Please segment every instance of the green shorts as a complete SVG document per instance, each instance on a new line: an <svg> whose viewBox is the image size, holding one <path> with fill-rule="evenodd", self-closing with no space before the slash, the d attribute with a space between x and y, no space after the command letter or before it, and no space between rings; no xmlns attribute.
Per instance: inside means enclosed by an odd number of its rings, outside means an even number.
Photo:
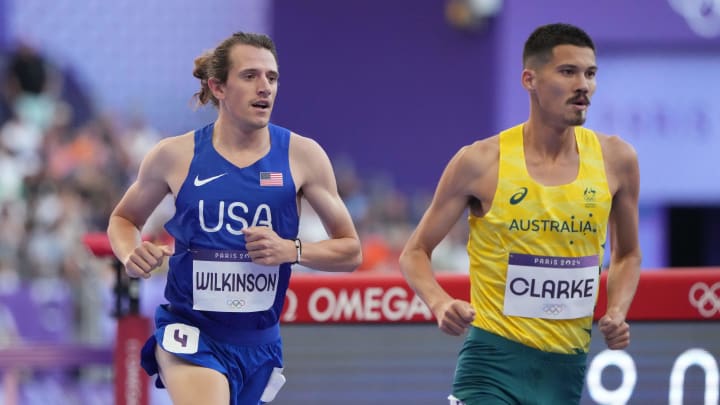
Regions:
<svg viewBox="0 0 720 405"><path fill-rule="evenodd" d="M537 405L578 404L581 398L585 377L587 354L564 354L544 352L507 339L472 326L460 352L453 382L453 395L467 405L484 404L482 405L508 404Z"/></svg>

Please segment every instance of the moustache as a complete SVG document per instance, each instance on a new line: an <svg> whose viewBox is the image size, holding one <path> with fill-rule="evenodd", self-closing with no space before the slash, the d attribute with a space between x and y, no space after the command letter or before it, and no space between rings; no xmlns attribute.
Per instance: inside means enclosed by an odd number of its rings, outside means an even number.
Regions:
<svg viewBox="0 0 720 405"><path fill-rule="evenodd" d="M579 103L585 104L589 106L591 103L589 98L585 96L576 96L578 97L571 98L568 102L568 104L581 104Z"/></svg>

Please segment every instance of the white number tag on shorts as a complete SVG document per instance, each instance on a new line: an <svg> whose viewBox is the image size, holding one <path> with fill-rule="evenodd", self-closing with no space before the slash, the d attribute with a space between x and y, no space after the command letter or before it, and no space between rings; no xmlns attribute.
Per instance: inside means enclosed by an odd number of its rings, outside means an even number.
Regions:
<svg viewBox="0 0 720 405"><path fill-rule="evenodd" d="M461 401L452 395L449 395L447 399L449 400L449 405L465 405L465 403Z"/></svg>
<svg viewBox="0 0 720 405"><path fill-rule="evenodd" d="M275 266L263 266L252 263L247 252L239 251L203 251L193 251L193 309L200 310L222 312L255 312L268 310L274 304L279 282L279 268Z"/></svg>
<svg viewBox="0 0 720 405"><path fill-rule="evenodd" d="M537 256L511 253L509 257L504 302L504 315L548 319L573 319L591 316L593 313L599 281L599 256L569 257Z"/></svg>
<svg viewBox="0 0 720 405"><path fill-rule="evenodd" d="M190 354L196 353L198 349L199 335L199 329L189 325L178 323L166 325L164 332L162 344L163 349L171 353Z"/></svg>
<svg viewBox="0 0 720 405"><path fill-rule="evenodd" d="M261 396L261 402L270 402L275 399L277 394L285 383L286 379L282 373L284 369L282 368L274 368L271 374L267 384Z"/></svg>

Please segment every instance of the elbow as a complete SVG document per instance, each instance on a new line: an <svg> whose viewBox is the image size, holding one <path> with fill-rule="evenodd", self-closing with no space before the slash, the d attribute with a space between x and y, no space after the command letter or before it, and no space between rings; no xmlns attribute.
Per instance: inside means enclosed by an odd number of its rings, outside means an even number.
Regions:
<svg viewBox="0 0 720 405"><path fill-rule="evenodd" d="M109 218L108 217L108 222L105 232L108 237L110 237L112 231L114 220L114 214L111 214Z"/></svg>
<svg viewBox="0 0 720 405"><path fill-rule="evenodd" d="M405 269L407 268L408 264L408 253L406 248L404 249L403 249L398 258L398 263L401 273L405 274Z"/></svg>
<svg viewBox="0 0 720 405"><path fill-rule="evenodd" d="M628 254L625 259L632 267L640 269L641 268L642 260L642 254L640 248L638 247Z"/></svg>
<svg viewBox="0 0 720 405"><path fill-rule="evenodd" d="M408 248L408 246L406 246L401 253L398 259L398 262L401 273L407 278L408 276L408 272L412 270L414 261L413 260L413 250Z"/></svg>
<svg viewBox="0 0 720 405"><path fill-rule="evenodd" d="M114 234L116 233L118 225L118 221L117 217L113 214L109 217L107 226L105 230L105 236L109 239L107 240L111 241Z"/></svg>
<svg viewBox="0 0 720 405"><path fill-rule="evenodd" d="M615 255L611 258L610 268L617 266L624 268L633 269L639 272L641 268L642 260L642 254L639 248L634 250L627 252L623 254Z"/></svg>
<svg viewBox="0 0 720 405"><path fill-rule="evenodd" d="M353 254L350 263L350 267L348 271L351 272L357 269L362 264L363 260L362 246L359 240L358 240L353 250Z"/></svg>
<svg viewBox="0 0 720 405"><path fill-rule="evenodd" d="M351 272L357 269L361 265L363 260L362 253L360 250L353 258L351 261L350 266L347 272Z"/></svg>
<svg viewBox="0 0 720 405"><path fill-rule="evenodd" d="M357 269L361 265L363 260L362 247L360 240L356 239L348 255L348 260L347 258L346 265L339 271L348 272L352 272Z"/></svg>

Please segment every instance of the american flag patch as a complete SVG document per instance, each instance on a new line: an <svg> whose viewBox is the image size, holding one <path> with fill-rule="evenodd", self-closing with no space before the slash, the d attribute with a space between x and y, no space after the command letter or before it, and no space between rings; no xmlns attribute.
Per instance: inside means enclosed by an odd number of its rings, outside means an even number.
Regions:
<svg viewBox="0 0 720 405"><path fill-rule="evenodd" d="M260 172L260 186L283 186L283 174L280 172Z"/></svg>

